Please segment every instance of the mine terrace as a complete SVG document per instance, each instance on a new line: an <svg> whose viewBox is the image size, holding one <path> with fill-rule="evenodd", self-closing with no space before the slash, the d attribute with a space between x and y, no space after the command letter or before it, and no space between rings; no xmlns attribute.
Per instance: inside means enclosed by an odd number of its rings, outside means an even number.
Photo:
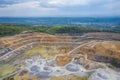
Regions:
<svg viewBox="0 0 120 80"><path fill-rule="evenodd" d="M119 80L120 78L120 68L120 35L116 33L107 33L101 32L87 33L80 35L79 35L57 34L53 35L45 33L31 32L25 32L13 36L1 37L0 40L0 80L13 80L11 79L18 80L22 80L23 76L28 76L26 80L34 77L34 80L49 80L47 79L54 80L60 79L63 80L70 80L69 77L73 80L78 80L82 79L87 80L87 79L92 80ZM112 75L111 78L108 76Z"/></svg>

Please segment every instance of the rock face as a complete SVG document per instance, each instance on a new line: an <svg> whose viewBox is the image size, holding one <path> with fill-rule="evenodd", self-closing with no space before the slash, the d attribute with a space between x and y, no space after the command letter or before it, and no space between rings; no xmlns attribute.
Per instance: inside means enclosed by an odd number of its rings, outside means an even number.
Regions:
<svg viewBox="0 0 120 80"><path fill-rule="evenodd" d="M86 45L80 48L80 49L78 50L83 51L88 55L88 59L89 59L97 61L110 63L117 67L120 67L120 41L104 41L100 42L96 42L89 45Z"/></svg>
<svg viewBox="0 0 120 80"><path fill-rule="evenodd" d="M95 55L93 60L100 62L110 63L116 67L120 68L120 59L113 58L109 57L99 56L100 55Z"/></svg>
<svg viewBox="0 0 120 80"><path fill-rule="evenodd" d="M57 64L60 66L64 66L69 63L72 59L71 56L67 55L60 55L62 56L57 56L56 59Z"/></svg>

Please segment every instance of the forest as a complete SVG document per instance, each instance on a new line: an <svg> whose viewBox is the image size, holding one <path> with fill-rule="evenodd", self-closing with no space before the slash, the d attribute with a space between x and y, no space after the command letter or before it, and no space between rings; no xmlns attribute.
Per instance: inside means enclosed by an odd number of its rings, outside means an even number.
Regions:
<svg viewBox="0 0 120 80"><path fill-rule="evenodd" d="M71 34L75 34L78 33L76 34L91 32L107 32L120 33L120 30L116 28L99 28L95 27L81 26L36 26L26 25L22 25L8 24L0 24L0 36L8 36L18 34L24 31L36 32L40 32L52 34L65 34L63 33Z"/></svg>

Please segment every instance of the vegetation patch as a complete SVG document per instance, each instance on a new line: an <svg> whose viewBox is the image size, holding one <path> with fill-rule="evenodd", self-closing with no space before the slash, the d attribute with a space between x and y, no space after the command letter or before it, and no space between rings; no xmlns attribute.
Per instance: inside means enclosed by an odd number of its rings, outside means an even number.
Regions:
<svg viewBox="0 0 120 80"><path fill-rule="evenodd" d="M71 48L67 47L64 49L59 46L37 46L35 47L31 48L33 49L28 50L23 53L24 54L29 58L30 58L37 55L38 56L39 55L45 58L52 59L56 54L60 54L67 53L65 52L71 50L69 49ZM66 50L65 51L65 49L66 49Z"/></svg>
<svg viewBox="0 0 120 80"><path fill-rule="evenodd" d="M69 76L63 76L57 77L53 77L49 80L88 80L88 76L80 77L73 75L67 75Z"/></svg>
<svg viewBox="0 0 120 80"><path fill-rule="evenodd" d="M0 78L9 74L13 73L15 70L14 66L13 65L5 64L3 65L1 65L0 68Z"/></svg>

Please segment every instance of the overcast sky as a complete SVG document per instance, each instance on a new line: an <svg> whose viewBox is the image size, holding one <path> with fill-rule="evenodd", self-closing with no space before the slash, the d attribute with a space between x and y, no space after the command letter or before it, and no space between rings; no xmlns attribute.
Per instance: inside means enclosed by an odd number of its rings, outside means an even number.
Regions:
<svg viewBox="0 0 120 80"><path fill-rule="evenodd" d="M60 16L67 17L95 17L112 16L120 16L120 0L0 0L0 17L46 17L44 16L49 17L54 17L52 16L58 17L62 17Z"/></svg>

